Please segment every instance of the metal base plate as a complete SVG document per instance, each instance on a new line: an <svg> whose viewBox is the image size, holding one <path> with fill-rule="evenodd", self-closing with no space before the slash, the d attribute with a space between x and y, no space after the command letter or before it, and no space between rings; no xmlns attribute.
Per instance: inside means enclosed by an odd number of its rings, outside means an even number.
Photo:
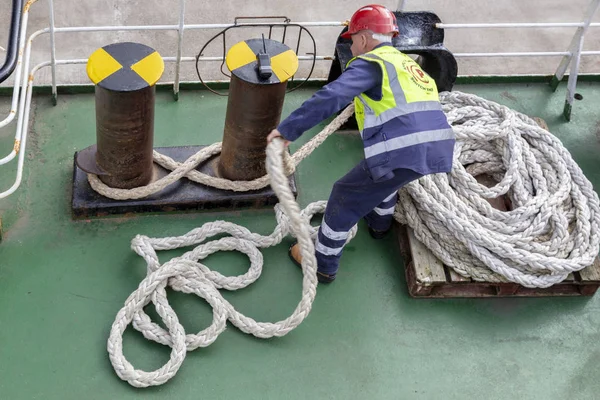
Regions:
<svg viewBox="0 0 600 400"><path fill-rule="evenodd" d="M272 206L278 203L278 198L270 186L260 190L247 192L235 192L204 186L184 178L166 188L162 191L143 199L133 200L115 200L109 199L95 192L88 183L87 174L74 163L72 202L72 212L74 218L80 218L104 216L115 214L154 212L193 211L209 210L214 211ZM206 146L184 146L180 147L164 147L154 149L159 153L167 155L177 161L182 162ZM215 177L217 157L208 160L195 169ZM155 179L160 179L170 172L154 163L154 173ZM298 195L294 174L290 178L290 184L293 194ZM74 161L77 156L77 151L74 156Z"/></svg>

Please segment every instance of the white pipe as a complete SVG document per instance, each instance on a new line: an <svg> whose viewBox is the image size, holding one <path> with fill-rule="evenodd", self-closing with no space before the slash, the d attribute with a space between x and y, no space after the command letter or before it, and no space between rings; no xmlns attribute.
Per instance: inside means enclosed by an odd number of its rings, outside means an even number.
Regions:
<svg viewBox="0 0 600 400"><path fill-rule="evenodd" d="M455 24L437 23L435 27L442 29L458 29L481 28L569 28L584 27L584 22L574 22L572 23L461 23ZM591 23L590 27L600 27L600 23Z"/></svg>
<svg viewBox="0 0 600 400"><path fill-rule="evenodd" d="M113 31L130 31L153 30L179 30L179 25L133 25L131 26L92 26L84 27L80 26L70 27L57 27L53 30L57 33L72 32L90 32ZM260 23L240 23L236 25L231 23L227 24L183 24L184 30L211 29L222 29L237 26L251 26L255 25L262 26L268 26L274 23L258 22ZM293 24L298 24L307 27L330 27L345 26L345 22L291 22ZM43 31L48 31L51 29L47 28Z"/></svg>
<svg viewBox="0 0 600 400"><path fill-rule="evenodd" d="M64 60L56 60L56 65L74 65L87 64L88 59L68 59ZM200 57L200 61L210 62L214 62L223 61L223 57ZM182 57L180 62L195 62L197 58L193 57ZM334 56L317 56L316 60L320 61L327 60L332 60ZM164 62L177 62L177 57L162 57ZM302 61L309 61L314 58L311 56L299 56L298 59ZM47 61L38 65L37 67L42 68L51 65L51 61Z"/></svg>
<svg viewBox="0 0 600 400"><path fill-rule="evenodd" d="M566 52L506 52L504 53L453 53L454 56L458 58L465 57L540 57L563 56L567 56L572 53Z"/></svg>
<svg viewBox="0 0 600 400"><path fill-rule="evenodd" d="M584 22L575 22L571 23L475 23L455 24L437 23L436 27L444 29L494 28L565 28L584 27ZM90 32L113 31L129 31L152 30L179 30L179 25L133 25L129 26L90 26L84 27L80 26L70 27L55 27L55 33L68 32ZM235 26L250 26L254 25L263 26L268 26L273 23L261 22L256 23L222 24L183 24L184 30L211 29L222 29ZM340 22L326 21L324 22L290 22L293 24L298 24L307 27L330 27L345 26L345 22ZM600 27L600 23L591 23L589 27ZM51 29L45 28L49 31Z"/></svg>
<svg viewBox="0 0 600 400"><path fill-rule="evenodd" d="M222 57L213 57L203 56L199 57L199 61L210 62L215 62L222 61L225 59ZM333 60L333 56L316 56L316 61L328 61ZM303 61L309 61L313 60L313 56L297 56L298 60ZM182 57L181 60L183 62L195 62L197 57ZM163 57L164 62L174 62L178 60L174 57Z"/></svg>
<svg viewBox="0 0 600 400"><path fill-rule="evenodd" d="M251 23L227 24L196 24L186 25L184 29L223 29L235 26L269 26L275 23L263 22L257 22L255 23ZM305 27L330 27L345 26L345 22L337 21L313 22L295 22L293 21L289 24L301 25Z"/></svg>
<svg viewBox="0 0 600 400"><path fill-rule="evenodd" d="M25 94L20 96L19 107L20 112L18 114L17 125L15 137L15 143L13 149L9 155L1 160L0 161L0 165L5 164L14 159L18 152L24 152L24 143L22 137L24 116L29 114L29 110L24 108L27 95ZM32 43L35 38L45 32L41 31L38 31L31 35L25 47L23 72L29 70L30 59ZM32 84L34 78L33 73L29 75L23 74L21 85L24 90ZM44 66L51 65L51 62L46 62L39 65ZM39 69L36 65L36 71Z"/></svg>
<svg viewBox="0 0 600 400"><path fill-rule="evenodd" d="M16 152L16 148L20 145L15 139L14 147L13 145L13 150L5 157L2 159L0 159L0 165L6 164L7 163L14 159L17 153Z"/></svg>
<svg viewBox="0 0 600 400"><path fill-rule="evenodd" d="M0 199L7 197L15 192L21 184L24 167L24 157L26 150L27 139L28 135L29 119L33 89L33 84L36 73L43 68L52 65L52 62L48 61L36 65L32 70L27 79L23 78L23 83L25 91L25 95L21 97L20 109L25 110L19 114L17 129L17 136L20 141L20 148L17 169L17 175L14 184L7 190L0 194ZM88 59L76 59L74 60L66 60L56 61L54 65L81 64L86 64ZM32 41L35 37L32 36L27 43L26 58L26 69L29 65L31 45Z"/></svg>
<svg viewBox="0 0 600 400"><path fill-rule="evenodd" d="M74 32L91 32L114 31L131 31L154 30L178 30L178 25L132 25L130 26L100 26L78 27L79 26L71 27L59 27L55 28L55 33ZM45 31L49 31L49 27L43 30Z"/></svg>
<svg viewBox="0 0 600 400"><path fill-rule="evenodd" d="M25 131L25 135L22 135L23 131L23 124L25 120L25 116L29 116L30 107L26 108L26 104L30 104L30 102L26 103L26 98L31 98L31 88L33 80L33 70L30 75L24 74L22 85L26 93L20 97L19 111L21 111L18 116L17 125L17 132L15 138L15 148L20 147L17 170L17 176L14 184L7 191L0 193L0 198L4 198L15 192L20 185L22 177L25 149L26 149L27 131ZM35 33L27 42L25 56L24 72L29 70L31 46ZM16 153L16 149L12 151Z"/></svg>
<svg viewBox="0 0 600 400"><path fill-rule="evenodd" d="M28 81L26 91L26 95L22 97L26 100L24 113L24 126L20 125L18 128L22 127L22 132L24 132L21 141L21 148L19 154L16 179L14 184L6 191L0 193L0 199L5 198L12 194L17 190L21 183L24 167L24 159L27 141L28 125L29 117L31 106L33 79L34 76L37 71L37 66L32 71L30 75L32 77Z"/></svg>
<svg viewBox="0 0 600 400"><path fill-rule="evenodd" d="M56 65L74 65L87 64L88 59L68 59L64 60L56 60ZM200 61L206 61L210 62L219 61L223 61L223 57L200 57ZM46 61L35 66L36 70L49 66L51 66L51 61ZM197 58L193 57L182 57L180 62L195 62ZM162 57L164 62L177 62L177 57ZM331 60L334 56L317 56L316 59L319 60ZM312 60L314 58L311 56L299 56L298 59L306 61Z"/></svg>
<svg viewBox="0 0 600 400"><path fill-rule="evenodd" d="M8 125L14 118L16 114L19 95L20 89L20 80L23 69L22 67L23 55L24 50L26 41L26 32L28 21L29 14L28 9L23 13L22 18L20 36L18 58L16 67L15 72L15 77L13 94L11 108L8 116L4 120L0 121L0 128ZM0 161L0 165L4 163Z"/></svg>
<svg viewBox="0 0 600 400"><path fill-rule="evenodd" d="M11 122L13 121L17 113L17 110L21 85L20 82L22 73L25 68L23 68L23 61L26 38L26 31L28 23L29 11L29 7L25 6L22 18L19 45L18 59L16 67L14 85L11 108L9 114L3 121L0 121L0 128L7 126ZM20 146L19 133L17 128L13 148L9 154L0 160L0 165L6 164L14 159ZM28 4L31 6L32 2Z"/></svg>

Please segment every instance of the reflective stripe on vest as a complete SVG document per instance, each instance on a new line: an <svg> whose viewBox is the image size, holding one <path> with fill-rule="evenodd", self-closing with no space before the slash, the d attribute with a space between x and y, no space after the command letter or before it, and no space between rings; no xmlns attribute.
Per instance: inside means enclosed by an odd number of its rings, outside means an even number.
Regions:
<svg viewBox="0 0 600 400"><path fill-rule="evenodd" d="M365 147L365 156L368 158L387 152L393 151L423 143L454 139L455 135L452 129L440 129L438 130L424 131L397 137L371 145L372 146Z"/></svg>
<svg viewBox="0 0 600 400"><path fill-rule="evenodd" d="M382 125L392 119L416 112L442 110L435 82L426 74L422 70L414 60L392 47L384 46L358 57L365 60L379 64L382 71L382 100L376 101L363 94L355 98L356 117L361 135L364 130ZM406 90L403 90L403 83Z"/></svg>

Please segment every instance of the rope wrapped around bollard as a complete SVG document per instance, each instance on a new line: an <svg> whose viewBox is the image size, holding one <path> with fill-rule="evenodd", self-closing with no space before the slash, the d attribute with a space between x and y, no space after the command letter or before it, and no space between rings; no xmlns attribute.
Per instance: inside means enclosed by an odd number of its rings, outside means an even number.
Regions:
<svg viewBox="0 0 600 400"><path fill-rule="evenodd" d="M200 184L220 189L241 192L261 189L269 185L270 179L268 175L249 181L233 181L208 175L194 169L212 156L220 153L222 142L217 142L201 150L182 163L178 162L167 156L154 151L153 156L156 163L171 171L168 175L147 185L132 189L124 189L112 188L106 185L95 174L88 174L88 179L91 186L95 191L108 198L119 200L140 199L161 191L173 183L184 177ZM291 175L297 166L317 148L332 134L340 128L354 113L354 105L350 105L319 133L290 156L286 151L283 155L286 175Z"/></svg>

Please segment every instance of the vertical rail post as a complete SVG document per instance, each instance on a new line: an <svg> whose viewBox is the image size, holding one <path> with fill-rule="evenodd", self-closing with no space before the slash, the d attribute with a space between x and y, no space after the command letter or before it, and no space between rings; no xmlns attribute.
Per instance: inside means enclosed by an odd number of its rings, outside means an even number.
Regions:
<svg viewBox="0 0 600 400"><path fill-rule="evenodd" d="M396 9L397 12L403 12L406 6L406 0L398 0L398 3Z"/></svg>
<svg viewBox="0 0 600 400"><path fill-rule="evenodd" d="M563 114L567 121L571 120L572 107L573 105L576 89L577 80L579 69L581 56L581 52L583 47L584 40L584 36L581 35L577 44L577 48L574 55L574 59L571 63L571 69L569 74L566 99L564 107Z"/></svg>
<svg viewBox="0 0 600 400"><path fill-rule="evenodd" d="M555 74L551 83L551 87L555 90L562 79L570 63L571 67L569 75L567 92L563 114L567 121L571 120L572 109L573 105L581 57L585 35L600 4L600 0L592 0L584 16L583 26L577 29L569 48L570 55L564 57Z"/></svg>
<svg viewBox="0 0 600 400"><path fill-rule="evenodd" d="M554 75L550 84L552 89L555 91L567 70L574 55L576 55L578 47L579 49L580 39L584 36L588 29L600 3L600 0L592 0L585 14L584 15L583 26L577 29L568 48L569 55L564 56L559 65Z"/></svg>
<svg viewBox="0 0 600 400"><path fill-rule="evenodd" d="M175 101L177 101L179 97L180 81L180 74L182 54L183 43L184 27L185 5L185 0L180 0L180 12L179 16L178 39L178 45L176 63L175 79L174 82L173 93Z"/></svg>
<svg viewBox="0 0 600 400"><path fill-rule="evenodd" d="M50 32L51 61L52 81L52 101L53 105L57 105L57 94L56 71L56 58L55 35L55 30L54 11L53 0L49 0ZM28 71L25 72L28 73Z"/></svg>

